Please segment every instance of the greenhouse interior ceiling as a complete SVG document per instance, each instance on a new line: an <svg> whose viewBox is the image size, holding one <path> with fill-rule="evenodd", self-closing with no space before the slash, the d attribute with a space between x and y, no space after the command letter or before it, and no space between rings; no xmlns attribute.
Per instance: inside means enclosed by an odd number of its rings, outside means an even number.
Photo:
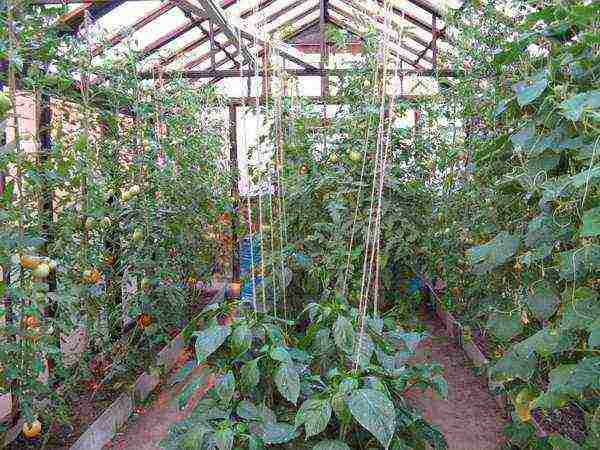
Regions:
<svg viewBox="0 0 600 450"><path fill-rule="evenodd" d="M351 35L346 51L358 53L362 37L371 27L389 36L391 53L403 71L424 74L445 68L437 65L438 51L451 51L452 33L446 26L442 15L449 8L458 8L461 3L452 1L432 2L421 0L402 1L316 0L297 1L277 0L227 0L222 2L197 0L149 1L142 0L108 1L34 0L35 5L68 5L68 12L58 19L67 33L75 36L89 46L95 61L117 56L126 49L136 51L140 73L149 77L154 72L203 80L208 83L215 83L225 78L247 76L269 67L268 56L274 53L282 59L282 67L296 75L315 76L337 64L328 58L330 44L327 39L327 28L332 26Z"/></svg>

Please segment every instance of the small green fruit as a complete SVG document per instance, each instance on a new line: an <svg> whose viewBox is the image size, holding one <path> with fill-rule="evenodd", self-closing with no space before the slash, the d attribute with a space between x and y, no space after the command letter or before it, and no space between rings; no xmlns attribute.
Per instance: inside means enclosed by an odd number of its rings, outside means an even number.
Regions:
<svg viewBox="0 0 600 450"><path fill-rule="evenodd" d="M143 240L144 236L144 235L141 229L136 229L133 234L132 238L134 242L139 242Z"/></svg>
<svg viewBox="0 0 600 450"><path fill-rule="evenodd" d="M357 162L361 161L362 157L361 153L357 151L353 150L351 150L348 154L349 159L353 162Z"/></svg>
<svg viewBox="0 0 600 450"><path fill-rule="evenodd" d="M88 217L85 222L85 224L84 226L86 231L90 231L95 227L96 221L94 218L90 217Z"/></svg>
<svg viewBox="0 0 600 450"><path fill-rule="evenodd" d="M0 119L3 119L7 112L11 110L12 107L10 99L6 93L0 92Z"/></svg>

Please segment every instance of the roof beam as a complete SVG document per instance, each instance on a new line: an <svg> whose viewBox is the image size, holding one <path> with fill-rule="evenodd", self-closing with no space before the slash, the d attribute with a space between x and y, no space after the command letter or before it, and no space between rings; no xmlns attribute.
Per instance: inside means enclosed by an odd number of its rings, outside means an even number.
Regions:
<svg viewBox="0 0 600 450"><path fill-rule="evenodd" d="M206 36L191 42L167 57L161 61L161 66L167 66L177 59L181 57L186 53L194 49L207 42ZM250 16L254 13L264 9L272 4L276 0L262 0L256 8L250 8L241 13L239 17L246 18ZM218 35L221 31L221 27L215 27L214 32L214 36ZM229 40L222 44L226 47L233 44L234 41ZM278 13L275 13L266 20L269 22L276 19L272 18ZM304 0L299 1L295 3L303 3ZM210 52L206 54L210 57Z"/></svg>
<svg viewBox="0 0 600 450"><path fill-rule="evenodd" d="M388 44L393 55L410 65L420 70L425 70L425 68L405 57L400 54L399 50L404 48L402 46L394 42L390 41ZM342 28L346 28L358 35L364 34L356 27L346 21L337 21L330 17L330 20ZM401 40L401 37L396 32L374 21L373 23L376 28L383 32L391 35L395 39ZM347 13L339 9L332 5L330 8L334 12L341 15L345 19L350 20L354 19Z"/></svg>
<svg viewBox="0 0 600 450"><path fill-rule="evenodd" d="M108 45L99 44L93 48L92 53L93 56L97 56L106 50L113 47L118 44L134 32L139 30L157 18L161 16L176 6L171 3L167 2L160 5L156 8L136 21L134 24L123 29L108 39Z"/></svg>
<svg viewBox="0 0 600 450"><path fill-rule="evenodd" d="M240 52L246 61L255 65L259 64L258 63L249 51L239 35L236 29L226 17L222 8L216 4L215 0L199 0L199 1L208 17L216 23L220 25L223 33L225 33L228 38L236 43ZM201 8L188 2L187 0L171 0L181 8L199 17L203 17L204 14Z"/></svg>
<svg viewBox="0 0 600 450"><path fill-rule="evenodd" d="M385 33L391 34L397 41L395 44L399 47L411 53L416 56L422 56L420 51L409 46L402 42L404 37L409 37L408 33L404 35L396 30L386 27L378 22L374 22L374 27ZM344 17L350 20L354 19L350 14L334 5L330 5L331 10ZM424 60L432 64L431 58L425 57ZM424 43L425 49L430 44Z"/></svg>
<svg viewBox="0 0 600 450"><path fill-rule="evenodd" d="M398 7L392 5L391 8L394 13L399 16L411 23L423 29L432 34L433 34L433 29L431 24L427 23L408 12ZM444 38L450 43L453 41L447 36L443 30L437 33L439 38ZM385 5L384 0L377 0L377 3L382 7ZM436 13L435 16L441 17L441 13Z"/></svg>
<svg viewBox="0 0 600 450"><path fill-rule="evenodd" d="M320 5L316 4L314 6L300 13L269 32L272 33L285 26L291 23L294 23L304 18L310 14L317 11ZM185 69L189 69L203 62L211 56L211 51L201 56L185 65ZM279 10L268 18L265 22L269 23L282 15L281 10ZM225 47L234 44L229 40L222 44ZM305 0L299 0L293 4L295 5L300 4L305 2ZM264 50L260 50L258 57L262 57ZM312 26L314 23L312 22L308 25ZM202 43L206 42L205 38ZM300 29L303 30L304 26Z"/></svg>
<svg viewBox="0 0 600 450"><path fill-rule="evenodd" d="M172 78L200 79L217 77L224 78L235 78L251 76L263 76L272 74L272 71L261 69L257 70L253 69L249 69L231 68L233 69L186 71L168 71L161 74L165 79ZM282 70L294 76L302 77L307 76L313 77L325 74L332 76L341 76L349 74L354 74L361 71L360 69L352 68L322 69L301 69L287 68ZM402 75L429 76L435 75L435 71L430 69L425 69L421 70L415 69L400 69L396 72L395 68L389 68L387 73ZM455 71L445 70L441 72L443 76L452 77L459 76ZM146 72L140 75L143 78L153 78L152 72ZM219 67L230 61L224 58L215 64Z"/></svg>
<svg viewBox="0 0 600 450"><path fill-rule="evenodd" d="M234 28L238 29L245 38L255 41L263 46L267 44L275 51L281 55L281 56L306 68L316 68L314 65L309 63L304 60L305 55L291 46L283 42L273 38L269 34L257 29L252 25L239 18L234 17L230 17L229 22Z"/></svg>
<svg viewBox="0 0 600 450"><path fill-rule="evenodd" d="M195 19L190 21L175 29L170 31L166 34L161 36L149 44L143 49L140 52L140 60L148 56L192 29L195 27L197 22L200 23L209 18L205 16L200 19ZM222 8L226 9L237 3L237 0L226 0L222 2Z"/></svg>

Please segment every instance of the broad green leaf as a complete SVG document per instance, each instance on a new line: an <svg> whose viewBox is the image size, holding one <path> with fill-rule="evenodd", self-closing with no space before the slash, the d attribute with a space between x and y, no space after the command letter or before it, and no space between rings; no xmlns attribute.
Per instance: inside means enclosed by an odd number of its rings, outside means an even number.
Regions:
<svg viewBox="0 0 600 450"><path fill-rule="evenodd" d="M551 392L544 392L531 402L531 406L530 404L531 409L539 408L544 409L557 409L561 408L566 405L569 400L569 396L558 394Z"/></svg>
<svg viewBox="0 0 600 450"><path fill-rule="evenodd" d="M249 435L248 438L248 450L265 450L264 444L262 439L258 437L253 435Z"/></svg>
<svg viewBox="0 0 600 450"><path fill-rule="evenodd" d="M275 374L274 381L279 391L283 397L295 405L297 402L300 391L300 384L299 375L293 364L282 363Z"/></svg>
<svg viewBox="0 0 600 450"><path fill-rule="evenodd" d="M373 434L385 449L388 449L396 427L396 417L394 405L387 396L377 390L367 389L360 389L353 393L348 401L348 406L353 416L361 426Z"/></svg>
<svg viewBox="0 0 600 450"><path fill-rule="evenodd" d="M558 394L564 394L574 396L580 396L588 387L592 387L596 389L600 388L600 357L593 357L591 358L585 358L581 360L576 364L564 364L553 369L549 374L550 383L549 386L549 391Z"/></svg>
<svg viewBox="0 0 600 450"><path fill-rule="evenodd" d="M258 366L259 357L248 362L243 365L240 371L240 383L242 388L246 393L250 392L258 385L260 378L260 372Z"/></svg>
<svg viewBox="0 0 600 450"><path fill-rule="evenodd" d="M289 424L285 423L268 423L264 425L262 438L265 444L281 444L286 443L297 437L298 433L295 427Z"/></svg>
<svg viewBox="0 0 600 450"><path fill-rule="evenodd" d="M313 450L351 450L349 446L343 442L338 440L325 440L327 441L322 441L316 444L313 448Z"/></svg>
<svg viewBox="0 0 600 450"><path fill-rule="evenodd" d="M592 237L600 235L600 207L599 207L586 211L583 215L583 225L581 231L581 235L585 237Z"/></svg>
<svg viewBox="0 0 600 450"><path fill-rule="evenodd" d="M510 314L496 312L491 314L485 327L497 338L501 341L508 341L522 332L523 326L521 320L521 315L516 313Z"/></svg>
<svg viewBox="0 0 600 450"><path fill-rule="evenodd" d="M219 383L216 387L217 394L221 400L225 405L229 404L235 392L236 381L232 371L228 371L219 381Z"/></svg>
<svg viewBox="0 0 600 450"><path fill-rule="evenodd" d="M520 355L513 350L502 357L490 370L490 375L494 378L492 379L507 381L519 378L524 381L528 381L533 374L537 366L537 359L535 354L525 355Z"/></svg>
<svg viewBox="0 0 600 450"><path fill-rule="evenodd" d="M291 357L288 351L285 347L281 346L279 346L272 348L268 355L274 360L277 361L284 363L291 363L292 361Z"/></svg>
<svg viewBox="0 0 600 450"><path fill-rule="evenodd" d="M350 354L353 350L355 332L352 325L343 315L339 315L336 321L333 326L333 334L334 340L339 349L345 352Z"/></svg>
<svg viewBox="0 0 600 450"><path fill-rule="evenodd" d="M588 329L592 324L596 318L600 317L600 303L597 295L595 291L586 287L580 287L573 292L569 289L563 293L563 297L564 309L560 323L560 327L564 329Z"/></svg>
<svg viewBox="0 0 600 450"><path fill-rule="evenodd" d="M513 88L513 89L517 95L517 100L520 106L524 106L529 104L539 97L546 88L548 84L548 81L544 72L536 76L518 83Z"/></svg>
<svg viewBox="0 0 600 450"><path fill-rule="evenodd" d="M600 318L597 318L588 328L590 334L588 340L588 347L593 348L600 347Z"/></svg>
<svg viewBox="0 0 600 450"><path fill-rule="evenodd" d="M232 333L230 341L231 346L232 350L235 355L240 355L246 352L250 349L252 342L253 337L250 329L246 322L242 322L242 323L235 327Z"/></svg>
<svg viewBox="0 0 600 450"><path fill-rule="evenodd" d="M198 364L202 363L223 344L231 332L231 328L228 326L220 326L216 325L204 330L196 333L196 342L195 344L196 356Z"/></svg>
<svg viewBox="0 0 600 450"><path fill-rule="evenodd" d="M356 348L358 352L358 361L356 352L351 353L351 358L354 363L358 362L358 366L364 369L368 367L374 351L375 346L371 338L368 334L365 333L361 334L356 334L357 343Z"/></svg>
<svg viewBox="0 0 600 450"><path fill-rule="evenodd" d="M600 108L600 90L595 90L586 92L580 93L562 102L558 107L562 110L562 114L567 118L573 121L579 121L585 111L589 111Z"/></svg>
<svg viewBox="0 0 600 450"><path fill-rule="evenodd" d="M295 426L298 427L305 426L305 433L307 439L324 431L331 417L332 408L328 399L308 399L302 404L295 417Z"/></svg>
<svg viewBox="0 0 600 450"><path fill-rule="evenodd" d="M534 352L541 356L549 356L553 354L567 351L576 346L578 339L576 335L568 330L562 330L548 327L541 330L524 340L518 343L515 347L520 355L528 355Z"/></svg>
<svg viewBox="0 0 600 450"><path fill-rule="evenodd" d="M557 308L560 304L560 297L553 284L545 280L542 280L533 287L533 293L527 296L525 300L530 310L536 319L541 320L546 320L553 316Z"/></svg>
<svg viewBox="0 0 600 450"><path fill-rule="evenodd" d="M263 324L266 334L269 339L273 345L278 345L285 346L285 339L279 327L275 325L267 323L268 324Z"/></svg>
<svg viewBox="0 0 600 450"><path fill-rule="evenodd" d="M511 235L506 232L502 232L496 236L493 240L483 245L469 249L467 253L468 258L476 273L483 274L488 272L502 265L515 255L520 245L520 241L518 237Z"/></svg>
<svg viewBox="0 0 600 450"><path fill-rule="evenodd" d="M581 450L581 447L577 443L566 437L562 435L553 435L549 437L549 442L553 450Z"/></svg>
<svg viewBox="0 0 600 450"><path fill-rule="evenodd" d="M242 400L238 405L236 410L236 414L240 417L247 420L260 421L261 417L260 413L257 407L251 402L247 400Z"/></svg>
<svg viewBox="0 0 600 450"><path fill-rule="evenodd" d="M234 432L230 427L223 429L215 430L214 436L215 444L219 450L231 450L233 447L234 436Z"/></svg>
<svg viewBox="0 0 600 450"><path fill-rule="evenodd" d="M571 281L581 279L597 268L600 264L600 246L596 245L588 245L576 249L560 253L560 274L561 278Z"/></svg>
<svg viewBox="0 0 600 450"><path fill-rule="evenodd" d="M230 417L231 413L231 409L225 409L221 407L216 399L210 398L206 398L201 400L200 400L194 409L191 416L195 420L208 421L222 419L226 419Z"/></svg>

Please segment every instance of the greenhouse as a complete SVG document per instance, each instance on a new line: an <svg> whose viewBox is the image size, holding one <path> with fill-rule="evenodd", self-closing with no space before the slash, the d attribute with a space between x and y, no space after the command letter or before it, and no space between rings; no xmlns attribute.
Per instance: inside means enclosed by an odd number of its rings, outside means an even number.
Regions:
<svg viewBox="0 0 600 450"><path fill-rule="evenodd" d="M0 447L9 449L332 450L596 450L600 448L600 1L584 0L4 0L0 2Z"/></svg>

